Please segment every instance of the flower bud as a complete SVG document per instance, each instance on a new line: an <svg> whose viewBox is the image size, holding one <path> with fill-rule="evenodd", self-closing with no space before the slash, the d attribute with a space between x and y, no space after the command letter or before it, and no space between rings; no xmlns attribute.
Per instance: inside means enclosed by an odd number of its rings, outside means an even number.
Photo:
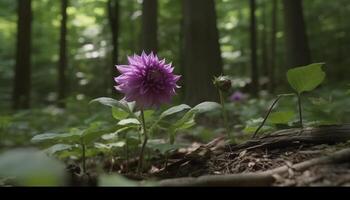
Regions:
<svg viewBox="0 0 350 200"><path fill-rule="evenodd" d="M225 76L218 76L220 77L215 77L213 83L215 86L216 87L220 90L224 92L230 91L228 90L231 89L231 79L230 81L229 77Z"/></svg>

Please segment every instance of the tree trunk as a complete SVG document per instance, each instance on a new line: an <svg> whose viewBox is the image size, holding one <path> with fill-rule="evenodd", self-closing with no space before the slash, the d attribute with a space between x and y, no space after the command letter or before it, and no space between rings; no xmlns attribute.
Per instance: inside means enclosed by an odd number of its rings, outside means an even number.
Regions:
<svg viewBox="0 0 350 200"><path fill-rule="evenodd" d="M142 50L143 50L149 54L152 50L155 54L157 51L157 46L158 48L157 39L157 29L158 1L156 0L143 0L142 9L142 23L141 40L142 46L141 44Z"/></svg>
<svg viewBox="0 0 350 200"><path fill-rule="evenodd" d="M251 92L253 96L258 96L259 86L259 79L257 61L257 40L256 21L256 17L255 13L256 9L256 1L254 0L250 0L250 35L251 55Z"/></svg>
<svg viewBox="0 0 350 200"><path fill-rule="evenodd" d="M267 35L268 31L267 27L267 17L266 12L267 10L266 1L262 1L264 2L261 2L262 8L261 7L262 13L262 17L261 15L262 21L261 25L262 23L263 28L261 36L261 49L262 53L261 55L262 61L261 59L262 63L261 67L262 71L261 75L265 77L268 77L269 71L268 64L269 66L268 59L268 44Z"/></svg>
<svg viewBox="0 0 350 200"><path fill-rule="evenodd" d="M274 92L276 80L275 79L275 74L276 56L276 41L277 23L277 14L278 4L277 0L273 0L272 11L272 16L271 35L271 45L270 43L271 49L269 63L269 75L268 73L269 79L269 89L270 93L273 93Z"/></svg>
<svg viewBox="0 0 350 200"><path fill-rule="evenodd" d="M61 0L61 23L60 34L59 49L60 47L59 53L58 80L58 106L62 108L66 107L65 106L66 90L67 85L66 83L66 79L67 59L67 42L66 38L67 34L67 14L68 0Z"/></svg>
<svg viewBox="0 0 350 200"><path fill-rule="evenodd" d="M109 91L115 91L114 86L115 84L114 77L118 76L118 72L115 67L118 63L118 57L119 53L118 49L119 27L119 9L120 5L119 4L119 0L108 0L107 4L108 10L109 23L110 25L112 36L112 58L111 77L111 90Z"/></svg>
<svg viewBox="0 0 350 200"><path fill-rule="evenodd" d="M216 13L214 0L182 0L183 8L183 28L184 34L183 41L184 53L183 51L184 59L184 84L186 85L185 92L185 102L192 105L205 101L218 101L218 93L212 82L214 76L219 76L222 72L222 64L220 48L218 40L219 36L216 24Z"/></svg>
<svg viewBox="0 0 350 200"><path fill-rule="evenodd" d="M30 56L31 52L31 23L32 19L31 0L18 0L18 12L17 37L16 58L15 73L14 77L13 100L13 109L26 109L30 107L31 80L31 60Z"/></svg>
<svg viewBox="0 0 350 200"><path fill-rule="evenodd" d="M287 60L287 64L288 68L310 64L311 60L310 52L304 19L303 13L302 0L283 0L284 12L284 23L286 44Z"/></svg>

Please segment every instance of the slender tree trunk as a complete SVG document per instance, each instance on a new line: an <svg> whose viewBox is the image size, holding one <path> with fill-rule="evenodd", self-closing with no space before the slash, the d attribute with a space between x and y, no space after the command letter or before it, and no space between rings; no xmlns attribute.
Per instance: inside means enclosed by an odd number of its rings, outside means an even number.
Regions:
<svg viewBox="0 0 350 200"><path fill-rule="evenodd" d="M183 26L184 36L183 40L184 72L184 84L186 85L185 92L185 102L191 105L193 105L203 101L218 101L218 93L212 82L214 76L219 76L222 72L222 64L220 48L218 40L219 36L216 24L216 19L215 4L214 0L182 0L183 10Z"/></svg>
<svg viewBox="0 0 350 200"><path fill-rule="evenodd" d="M18 0L18 14L17 35L16 58L13 94L13 109L26 109L30 107L31 81L31 60L30 56L31 52L31 23L32 19L31 0Z"/></svg>
<svg viewBox="0 0 350 200"><path fill-rule="evenodd" d="M142 9L142 27L141 40L142 46L141 44L142 50L143 50L148 53L152 51L156 53L157 51L158 44L157 39L157 29L158 1L156 0L143 0Z"/></svg>
<svg viewBox="0 0 350 200"><path fill-rule="evenodd" d="M274 91L276 82L275 78L275 74L276 56L276 41L277 23L277 16L278 2L277 0L273 0L272 5L272 12L271 39L271 45L270 43L271 49L269 63L269 89L270 93L273 93Z"/></svg>
<svg viewBox="0 0 350 200"><path fill-rule="evenodd" d="M262 22L263 28L261 38L262 61L262 66L261 64L262 71L262 75L265 77L267 77L269 73L269 69L268 67L269 63L268 62L268 58L267 35L268 29L267 31L267 26L266 9L266 1L263 1L262 4Z"/></svg>
<svg viewBox="0 0 350 200"><path fill-rule="evenodd" d="M303 13L302 0L283 0L284 12L284 22L287 56L287 63L288 67L293 67L305 65L310 63L311 61L310 51L308 43L308 38L306 32L306 28Z"/></svg>
<svg viewBox="0 0 350 200"><path fill-rule="evenodd" d="M118 59L119 51L118 51L119 25L120 12L119 9L120 9L119 0L108 0L107 4L108 10L109 22L111 30L112 36L112 47L113 45L112 54L112 64L113 62L111 69L111 90L109 91L114 91L114 87L115 83L114 79L118 74L118 72L115 67L118 63Z"/></svg>
<svg viewBox="0 0 350 200"><path fill-rule="evenodd" d="M257 40L256 21L256 17L255 13L256 9L256 1L254 0L250 0L250 35L251 55L251 92L253 96L258 96L259 86L259 76L257 62Z"/></svg>
<svg viewBox="0 0 350 200"><path fill-rule="evenodd" d="M67 38L66 40L67 32L67 14L68 0L61 0L61 18L60 39L59 46L60 48L59 53L58 80L58 106L62 108L66 107L65 106L66 91L67 87L66 81L67 81L66 73L67 65Z"/></svg>

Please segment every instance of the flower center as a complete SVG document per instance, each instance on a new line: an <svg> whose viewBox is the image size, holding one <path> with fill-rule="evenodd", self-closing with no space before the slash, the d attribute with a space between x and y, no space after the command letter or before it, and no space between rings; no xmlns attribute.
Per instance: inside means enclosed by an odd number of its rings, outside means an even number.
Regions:
<svg viewBox="0 0 350 200"><path fill-rule="evenodd" d="M159 70L155 69L151 69L153 70L148 71L147 76L147 80L150 81L155 82L160 80L162 76L162 74Z"/></svg>

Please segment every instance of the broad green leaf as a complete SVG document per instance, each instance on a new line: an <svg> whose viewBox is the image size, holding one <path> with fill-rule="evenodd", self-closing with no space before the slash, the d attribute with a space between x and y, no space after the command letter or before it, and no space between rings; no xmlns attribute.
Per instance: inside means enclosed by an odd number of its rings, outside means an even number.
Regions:
<svg viewBox="0 0 350 200"><path fill-rule="evenodd" d="M187 112L180 120L176 121L172 127L170 128L173 129L174 131L183 130L192 127L194 124L195 126L195 119L194 121L195 115L195 111L192 110L192 111Z"/></svg>
<svg viewBox="0 0 350 200"><path fill-rule="evenodd" d="M168 109L161 113L160 118L161 119L168 116L172 115L187 109L190 109L191 107L185 104L181 104L181 105L174 106Z"/></svg>
<svg viewBox="0 0 350 200"><path fill-rule="evenodd" d="M287 74L287 78L289 83L294 90L298 93L301 94L302 92L311 91L316 88L316 87L322 83L326 75L324 71L322 69L322 65L323 67L324 63L314 63L306 66L300 67L299 67L288 70Z"/></svg>
<svg viewBox="0 0 350 200"><path fill-rule="evenodd" d="M190 110L193 110L199 113L207 112L217 109L221 108L221 105L215 102L211 102L207 101L209 102L203 102L197 105Z"/></svg>
<svg viewBox="0 0 350 200"><path fill-rule="evenodd" d="M275 124L287 124L295 117L295 113L292 111L282 111L278 112L275 112L271 113L268 119L268 122Z"/></svg>
<svg viewBox="0 0 350 200"><path fill-rule="evenodd" d="M113 148L120 148L125 146L126 142L124 141L117 141L119 142L111 143L104 144L102 143L96 143L93 145L97 148L102 149L107 149L109 150Z"/></svg>
<svg viewBox="0 0 350 200"><path fill-rule="evenodd" d="M64 164L54 159L49 157L42 152L35 149L30 148L22 149L16 149L5 152L0 155L0 177L14 177L15 179L16 185L21 186L64 186L66 182L67 177L65 172L65 168Z"/></svg>
<svg viewBox="0 0 350 200"><path fill-rule="evenodd" d="M50 155L54 155L55 153L67 150L69 150L74 147L73 145L65 144L56 144L44 150L44 152Z"/></svg>
<svg viewBox="0 0 350 200"><path fill-rule="evenodd" d="M126 126L128 127L123 127L115 131L115 132L102 135L102 139L107 140L113 139L118 136L118 134L123 132L131 128L133 128L133 126Z"/></svg>
<svg viewBox="0 0 350 200"><path fill-rule="evenodd" d="M79 141L80 137L82 134L82 132L74 132L70 133L61 133L63 134L55 133L47 133L36 135L30 140L35 143L40 142L53 142L51 141L58 142L64 142L73 143Z"/></svg>
<svg viewBox="0 0 350 200"><path fill-rule="evenodd" d="M116 107L112 107L112 115L115 119L119 120L126 119L124 118L128 117L129 113L124 111L124 110L121 109Z"/></svg>
<svg viewBox="0 0 350 200"><path fill-rule="evenodd" d="M104 97L99 97L101 98L97 98L91 101L90 102L90 103L97 102L107 106L119 108L128 113L133 114L132 108L133 109L132 103L128 104L129 103L123 100L119 101L112 98Z"/></svg>
<svg viewBox="0 0 350 200"><path fill-rule="evenodd" d="M129 118L121 120L118 122L118 125L122 126L129 125L140 125L140 123L137 119L133 118Z"/></svg>

